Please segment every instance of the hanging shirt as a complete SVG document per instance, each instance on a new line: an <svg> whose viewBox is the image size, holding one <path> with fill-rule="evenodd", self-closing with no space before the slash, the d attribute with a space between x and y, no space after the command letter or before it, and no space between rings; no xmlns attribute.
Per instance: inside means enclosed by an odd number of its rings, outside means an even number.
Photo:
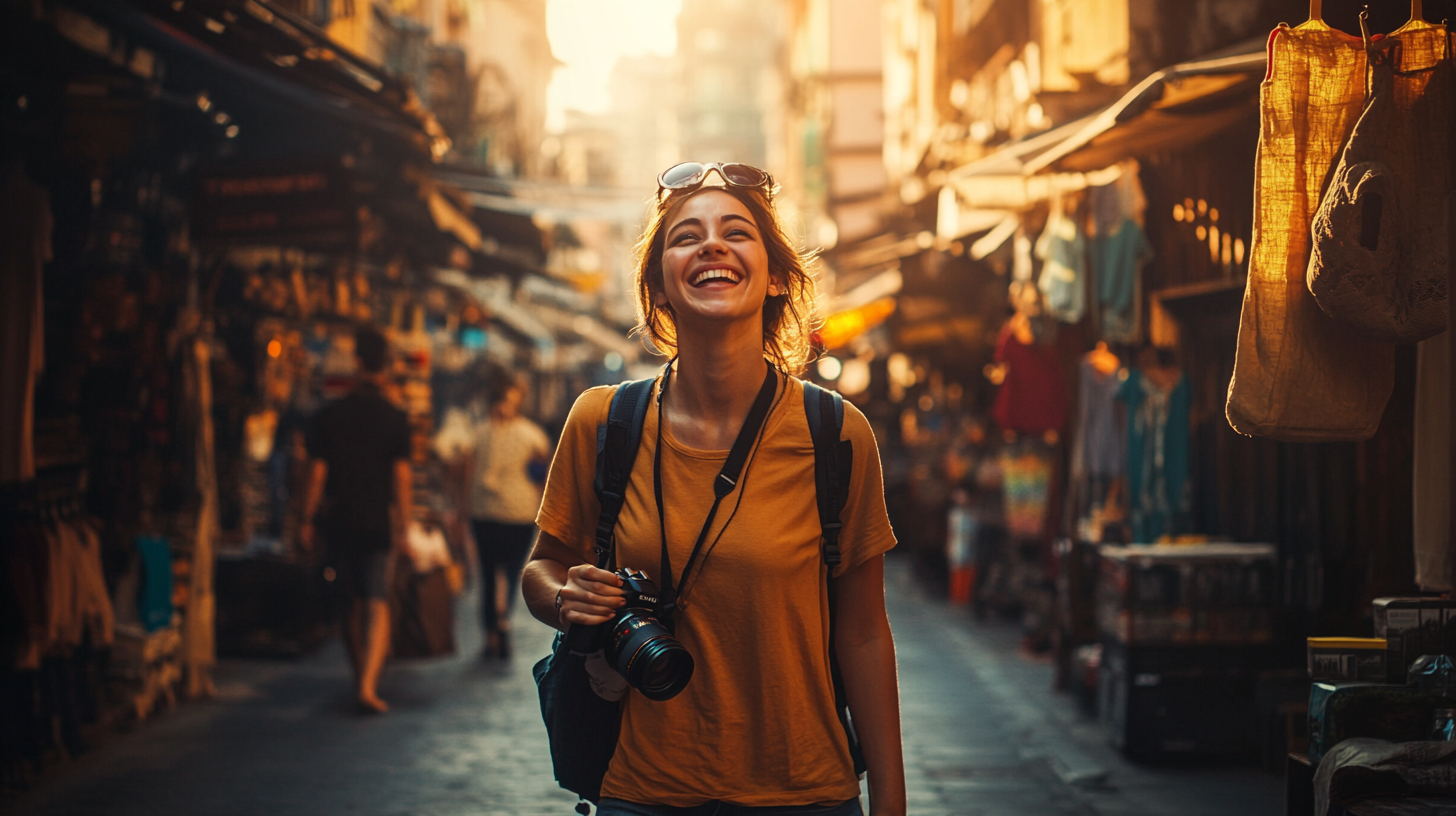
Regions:
<svg viewBox="0 0 1456 816"><path fill-rule="evenodd" d="M1024 438L1002 452L1002 462L1006 529L1011 536L1023 539L1040 539L1045 533L1048 514L1053 466L1050 447L1040 440Z"/></svg>
<svg viewBox="0 0 1456 816"><path fill-rule="evenodd" d="M1078 323L1085 313L1086 259L1086 239L1076 221L1061 214L1054 214L1037 243L1036 254L1044 263L1038 287L1042 293L1046 312L1063 323Z"/></svg>
<svg viewBox="0 0 1456 816"><path fill-rule="evenodd" d="M1080 445L1082 468L1085 474L1092 477L1114 477L1123 474L1125 463L1125 432L1117 421L1117 400L1125 375L1122 369L1104 374L1085 358L1079 364L1079 393L1075 434L1076 444Z"/></svg>
<svg viewBox="0 0 1456 816"><path fill-rule="evenodd" d="M1088 254L1096 283L1096 296L1103 338L1111 342L1131 343L1138 339L1137 300L1137 283L1141 267L1152 257L1153 251L1141 226L1132 217L1125 217L1112 232L1094 237Z"/></svg>
<svg viewBox="0 0 1456 816"><path fill-rule="evenodd" d="M1181 374L1171 388L1165 390L1134 368L1120 388L1120 397L1128 408L1128 457L1129 512L1133 543L1154 543L1160 536L1178 532L1190 505L1188 485L1190 432L1191 389L1187 377Z"/></svg>
<svg viewBox="0 0 1456 816"><path fill-rule="evenodd" d="M1035 343L1022 345L1008 326L1002 328L995 354L995 361L1007 365L1006 375L997 392L992 411L993 417L1001 428L1017 432L1039 434L1049 430L1063 431L1066 418L1066 392L1059 360L1053 346Z"/></svg>

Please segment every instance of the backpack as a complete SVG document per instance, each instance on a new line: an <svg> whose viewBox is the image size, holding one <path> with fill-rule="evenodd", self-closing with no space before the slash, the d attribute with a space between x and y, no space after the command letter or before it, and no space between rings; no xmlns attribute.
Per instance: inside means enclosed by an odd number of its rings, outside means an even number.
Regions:
<svg viewBox="0 0 1456 816"><path fill-rule="evenodd" d="M616 746L620 725L620 703L605 701L590 690L584 657L565 648L563 635L559 632L550 655L542 659L533 670L541 697L542 712L549 734L554 773L560 786L594 803L600 798L600 788ZM804 405L814 449L816 501L821 527L821 555L828 568L828 594L830 617L830 663L837 715L845 732L856 776L866 771L864 756L848 710L840 667L833 646L837 594L833 571L840 562L840 514L847 500L852 464L852 442L840 439L843 425L843 401L841 395L804 381ZM616 525L638 450L655 377L623 383L613 396L607 422L598 426L596 468L593 486L601 507L594 546L599 568L608 569L612 560Z"/></svg>

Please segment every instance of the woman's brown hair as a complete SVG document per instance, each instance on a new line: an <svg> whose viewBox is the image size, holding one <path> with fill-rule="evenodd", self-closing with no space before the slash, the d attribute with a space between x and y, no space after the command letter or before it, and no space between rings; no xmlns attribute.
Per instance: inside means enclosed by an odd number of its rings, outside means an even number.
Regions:
<svg viewBox="0 0 1456 816"><path fill-rule="evenodd" d="M682 193L670 192L654 201L647 225L637 245L634 278L639 332L645 333L659 350L669 355L676 353L677 331L671 305L658 305L657 300L664 287L662 263L667 215L682 201L705 190L721 191L731 195L747 207L759 227L766 249L770 274L781 290L780 294L768 297L763 308L763 348L765 355L786 372L799 373L810 359L814 320L815 282L808 269L815 254L797 248L784 229L771 202L757 189L725 185L699 188Z"/></svg>

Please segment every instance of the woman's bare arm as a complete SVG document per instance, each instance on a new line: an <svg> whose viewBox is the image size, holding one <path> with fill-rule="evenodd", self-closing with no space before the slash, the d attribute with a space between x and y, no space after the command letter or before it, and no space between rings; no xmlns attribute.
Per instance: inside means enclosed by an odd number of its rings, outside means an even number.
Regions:
<svg viewBox="0 0 1456 816"><path fill-rule="evenodd" d="M907 809L895 649L884 602L884 569L882 557L873 557L836 579L835 648L854 725L863 747L868 773L871 816L901 816Z"/></svg>
<svg viewBox="0 0 1456 816"><path fill-rule="evenodd" d="M522 574L522 591L527 605L534 617L547 625L563 630L571 623L596 624L609 620L623 603L619 577L614 574L585 563L575 551L551 534L541 530ZM561 591L562 605L559 615L555 605L557 592Z"/></svg>

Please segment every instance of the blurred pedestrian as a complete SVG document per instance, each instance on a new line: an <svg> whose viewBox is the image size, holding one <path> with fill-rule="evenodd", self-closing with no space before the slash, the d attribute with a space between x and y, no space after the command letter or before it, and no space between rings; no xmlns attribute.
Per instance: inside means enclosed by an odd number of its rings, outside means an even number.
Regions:
<svg viewBox="0 0 1456 816"><path fill-rule="evenodd" d="M951 491L949 508L947 515L946 559L949 571L949 598L951 605L966 606L973 603L977 572L977 542L979 525L972 506L970 493L963 487L958 486Z"/></svg>
<svg viewBox="0 0 1456 816"><path fill-rule="evenodd" d="M377 683L390 647L389 592L395 558L403 550L407 525L412 514L411 439L407 416L385 397L389 348L387 338L367 325L355 331L355 354L360 376L350 394L320 409L313 419L307 441L310 462L300 543L310 551L316 542L315 517L319 516L330 561L347 596L345 639L354 674L356 702L361 713L384 713L389 707L377 694Z"/></svg>
<svg viewBox="0 0 1456 816"><path fill-rule="evenodd" d="M882 816L906 812L894 646L884 606L883 554L895 544L885 509L879 454L863 413L845 402L842 437L852 444L852 466L832 595L828 592L803 383L785 373L801 370L809 354L808 320L815 293L804 255L793 246L772 208L773 179L752 166L686 163L661 175L658 198L640 246L636 283L640 326L658 348L676 356L656 382L615 537L616 568L664 567L657 580L672 607L674 634L696 663L690 681L671 699L650 699L635 687L625 693L619 738L601 790L600 816L701 812L860 814L859 787L831 681L831 653L841 667L846 697L867 763L873 811ZM592 565L599 503L593 491L597 428L607 419L613 386L586 391L571 410L550 474L539 519L542 530L523 579L527 602L537 619L560 629L611 622L624 601L621 577ZM719 474L746 427L752 446L737 480ZM747 419L751 414L764 421L756 436Z"/></svg>
<svg viewBox="0 0 1456 816"><path fill-rule="evenodd" d="M550 440L540 427L519 413L527 391L517 377L497 376L489 389L487 416L476 426L470 448L472 459L470 493L472 527L479 557L483 631L486 639L484 657L510 657L509 618L516 596L521 572L535 533L535 517L541 502L545 467L551 452Z"/></svg>

